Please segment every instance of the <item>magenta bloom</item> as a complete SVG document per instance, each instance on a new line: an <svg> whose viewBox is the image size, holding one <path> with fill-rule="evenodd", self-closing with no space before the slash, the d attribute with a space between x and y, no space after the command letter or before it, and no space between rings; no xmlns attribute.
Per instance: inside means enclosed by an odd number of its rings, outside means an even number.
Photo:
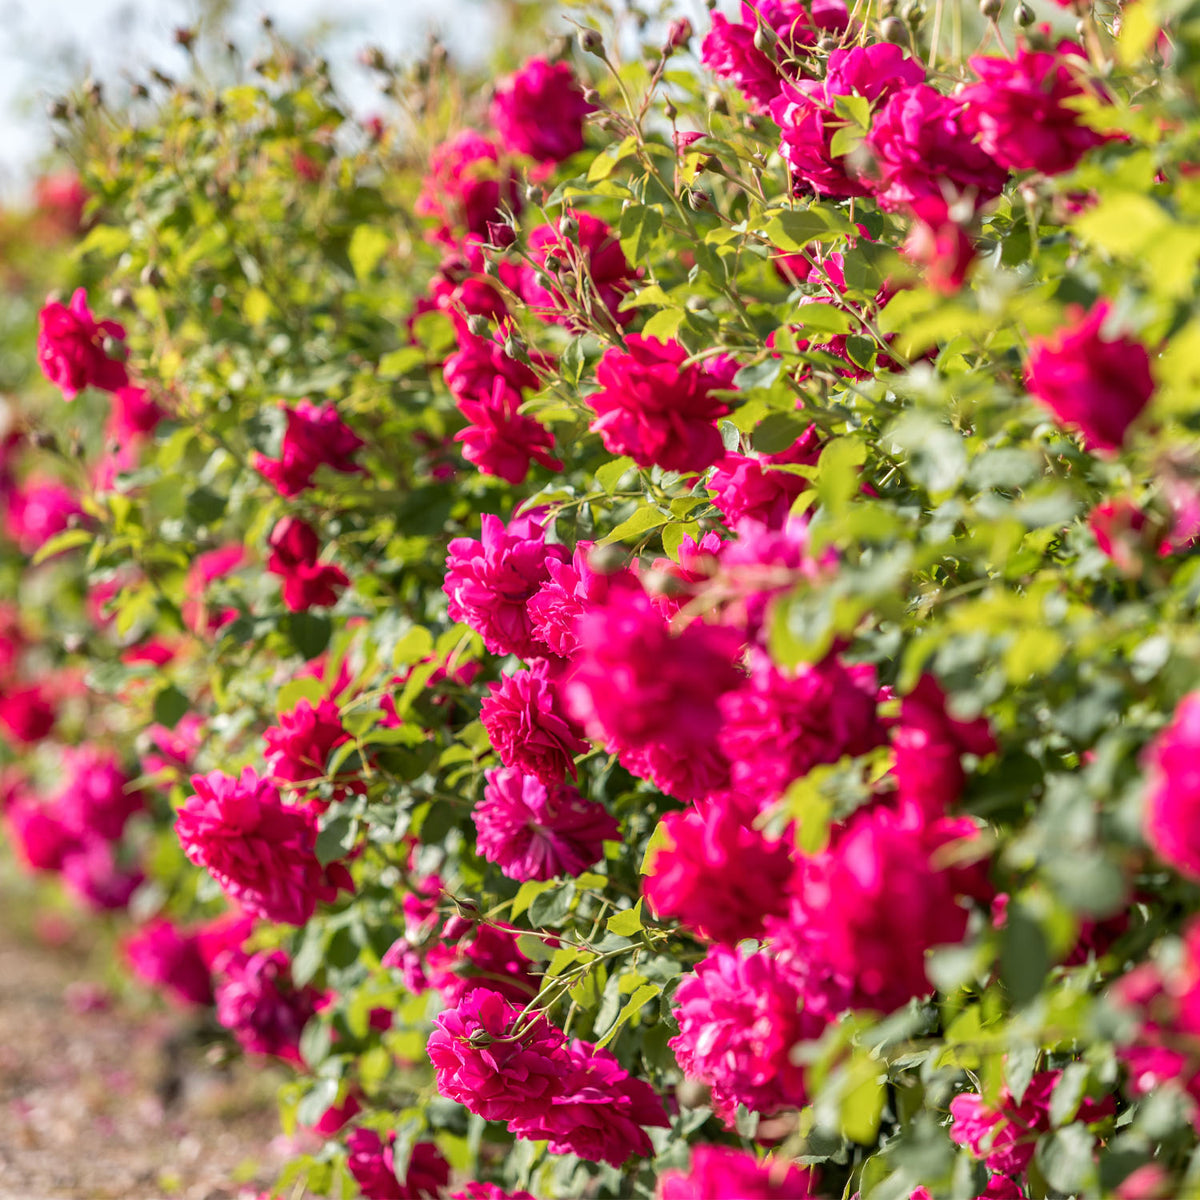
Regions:
<svg viewBox="0 0 1200 1200"><path fill-rule="evenodd" d="M566 775L575 775L574 758L588 749L577 724L567 716L556 682L551 677L547 664L543 662L530 669L503 676L499 683L489 685L489 694L482 702L480 718L504 765L535 776L548 786L560 783Z"/></svg>
<svg viewBox="0 0 1200 1200"><path fill-rule="evenodd" d="M282 595L285 606L291 611L305 611L312 607L327 607L336 603L340 591L350 580L339 567L330 563L321 564L316 560L321 546L317 533L309 524L293 516L285 516L276 523L269 538L271 551L266 570L283 578Z"/></svg>
<svg viewBox="0 0 1200 1200"><path fill-rule="evenodd" d="M587 399L597 416L589 428L600 434L606 448L615 455L628 454L640 466L658 465L667 471L701 471L719 461L725 453L715 421L729 412L729 406L713 393L723 385L697 365L684 365L689 353L676 341L663 342L635 334L626 339L627 351L608 349L597 366L596 379L601 388Z"/></svg>
<svg viewBox="0 0 1200 1200"><path fill-rule="evenodd" d="M337 472L352 473L363 470L354 461L355 453L365 444L342 420L333 404L319 406L302 399L294 409L280 405L287 421L278 459L271 459L256 451L252 463L276 488L282 496L292 498L311 486L316 472L322 464Z"/></svg>
<svg viewBox="0 0 1200 1200"><path fill-rule="evenodd" d="M546 565L550 577L528 603L527 610L532 624L533 636L561 658L572 657L578 644L575 628L576 619L587 607L604 602L613 576L594 571L588 562L593 542L581 541L576 544L570 563L549 559Z"/></svg>
<svg viewBox="0 0 1200 1200"><path fill-rule="evenodd" d="M248 954L238 951L223 955L216 963L218 976L215 987L217 1021L229 1030L247 1053L277 1057L298 1067L303 1065L299 1044L304 1027L319 1008L320 993L312 987L297 988L292 979L290 961L283 950Z"/></svg>
<svg viewBox="0 0 1200 1200"><path fill-rule="evenodd" d="M969 127L962 102L921 83L894 93L874 118L867 143L875 157L875 197L883 208L895 211L930 196L946 202L960 195L970 196L977 207L999 194L1009 174L974 142L974 130Z"/></svg>
<svg viewBox="0 0 1200 1200"><path fill-rule="evenodd" d="M28 866L37 871L59 871L67 854L79 847L77 837L66 826L54 810L34 800L18 795L10 799L3 811L9 837Z"/></svg>
<svg viewBox="0 0 1200 1200"><path fill-rule="evenodd" d="M1117 1051L1128 1069L1128 1091L1137 1098L1154 1092L1174 1080L1195 1100L1192 1116L1193 1126L1200 1128L1200 1074L1193 1049L1200 1038L1200 922L1193 918L1183 932L1184 951L1180 961L1168 963L1157 961L1143 963L1115 982L1110 997L1138 1018L1138 1029L1132 1041Z"/></svg>
<svg viewBox="0 0 1200 1200"><path fill-rule="evenodd" d="M511 1193L506 1192L493 1182L471 1181L460 1191L451 1194L448 1200L535 1200L531 1193L523 1190Z"/></svg>
<svg viewBox="0 0 1200 1200"><path fill-rule="evenodd" d="M551 1100L562 1091L563 1080L571 1066L562 1032L548 1023L540 1013L525 1021L525 1032L515 1040L496 1040L510 1038L520 1017L520 1008L496 993L479 988L463 998L458 1007L440 1014L426 1047L435 1071L438 1091L485 1119L512 1122L534 1120L548 1112Z"/></svg>
<svg viewBox="0 0 1200 1200"><path fill-rule="evenodd" d="M551 358L537 352L529 352L529 365L505 353L502 343L490 337L480 337L465 331L458 336L458 349L447 357L443 365L444 382L460 404L464 400L487 404L491 399L498 378L519 395L523 388L536 389L541 385L534 367L543 368L551 364Z"/></svg>
<svg viewBox="0 0 1200 1200"><path fill-rule="evenodd" d="M824 81L803 80L784 84L778 96L770 104L770 114L782 132L780 150L795 177L797 193L807 188L821 196L848 197L871 194L870 182L849 172L844 157L833 155L832 138L845 121L834 112L837 97L856 95L866 98L875 108L883 104L893 93L924 82L925 70L896 45L881 43L830 52Z"/></svg>
<svg viewBox="0 0 1200 1200"><path fill-rule="evenodd" d="M4 497L4 529L9 538L16 543L23 554L32 555L52 537L68 528L72 518L83 515L77 495L66 486L54 481L34 478L15 488Z"/></svg>
<svg viewBox="0 0 1200 1200"><path fill-rule="evenodd" d="M214 995L211 974L200 949L200 942L196 933L183 930L168 919L159 917L144 925L126 940L124 946L125 956L134 973L146 983L161 990L183 1004L204 1006L213 1003Z"/></svg>
<svg viewBox="0 0 1200 1200"><path fill-rule="evenodd" d="M761 937L765 920L770 916L783 916L788 910L788 889L793 870L791 847L787 838L772 841L745 823L745 815L734 803L715 799L694 809L666 814L662 822L668 842L654 854L642 888L652 910L659 917L674 918L705 939L732 945L743 939Z"/></svg>
<svg viewBox="0 0 1200 1200"><path fill-rule="evenodd" d="M936 679L924 674L913 690L903 698L900 717L891 737L896 762L894 770L901 801L915 803L930 820L942 816L957 799L966 781L960 755L967 753L982 757L995 752L997 746L986 717L963 721L952 718L946 710L946 698Z"/></svg>
<svg viewBox="0 0 1200 1200"><path fill-rule="evenodd" d="M826 1021L804 1010L802 997L790 975L764 951L747 953L723 946L714 946L700 963L678 983L673 1012L681 1030L669 1043L686 1076L711 1087L713 1108L731 1128L738 1104L767 1115L783 1108L800 1108L807 1102L802 1068L791 1060L791 1050L800 1042L818 1038Z"/></svg>
<svg viewBox="0 0 1200 1200"><path fill-rule="evenodd" d="M567 556L563 546L546 544L544 529L530 517L515 518L506 528L497 516L485 514L482 518L481 540L460 537L449 542L444 590L449 600L448 614L452 620L464 622L481 635L488 650L497 654L514 654L527 659L545 657L545 646L534 637L527 604L549 576L547 563L552 560L565 561Z"/></svg>
<svg viewBox="0 0 1200 1200"><path fill-rule="evenodd" d="M1145 760L1149 773L1149 783L1145 801L1144 830L1147 841L1161 858L1190 878L1200 879L1200 692L1192 692L1179 702L1171 722L1147 749Z"/></svg>
<svg viewBox="0 0 1200 1200"><path fill-rule="evenodd" d="M800 1200L817 1195L815 1177L811 1170L797 1166L783 1158L756 1159L754 1155L734 1148L714 1145L698 1145L692 1148L691 1164L687 1173L675 1170L663 1172L658 1181L656 1200L714 1200L737 1197L741 1200Z"/></svg>
<svg viewBox="0 0 1200 1200"><path fill-rule="evenodd" d="M701 46L701 62L706 68L739 88L754 111L765 114L785 79L805 73L804 47L812 46L824 32L839 33L848 26L848 12L841 0L817 0L809 6L794 0L759 0L753 4L743 1L739 22L731 21L718 11L713 13L711 27ZM774 60L753 44L760 21L779 39Z"/></svg>
<svg viewBox="0 0 1200 1200"><path fill-rule="evenodd" d="M114 844L91 834L77 841L69 848L63 859L61 870L64 883L88 907L98 911L117 911L124 910L145 876L136 866L126 866L119 858Z"/></svg>
<svg viewBox="0 0 1200 1200"><path fill-rule="evenodd" d="M543 163L558 163L584 147L583 121L594 108L583 97L583 91L569 65L561 62L552 65L544 58L536 57L527 62L521 69L497 83L490 110L490 119L504 145L510 152L527 155Z"/></svg>
<svg viewBox="0 0 1200 1200"><path fill-rule="evenodd" d="M816 765L836 762L845 755L861 755L883 742L884 732L876 714L874 669L860 666L846 667L835 654L818 664L798 666L794 677L783 673L763 655L755 659L749 679L742 687L725 695L720 702L724 723L720 731L720 744L733 766L733 780L740 789L761 793L764 802L780 795L792 781L802 777Z"/></svg>
<svg viewBox="0 0 1200 1200"><path fill-rule="evenodd" d="M916 200L912 206L915 218L901 252L903 258L922 269L921 278L926 286L943 294L952 295L960 291L977 256L974 244L968 232L950 217L946 203L940 196Z"/></svg>
<svg viewBox="0 0 1200 1200"><path fill-rule="evenodd" d="M334 749L352 739L342 724L340 712L336 703L326 697L315 707L306 699L301 699L292 711L279 715L279 725L267 729L263 735L266 763L272 783L289 785L297 791L307 791L326 774L327 765ZM351 789L343 786L336 789L335 798L343 798Z"/></svg>
<svg viewBox="0 0 1200 1200"><path fill-rule="evenodd" d="M741 642L736 632L696 621L675 635L641 587L625 586L611 591L606 602L586 610L576 621L578 648L566 684L566 698L572 715L583 724L588 735L620 755L629 769L684 800L722 786L727 772L714 743L721 728L720 696L738 687L741 677L735 664Z"/></svg>
<svg viewBox="0 0 1200 1200"><path fill-rule="evenodd" d="M557 1091L551 1096L548 1107L539 1107L527 1117L514 1121L512 1127L519 1139L547 1140L552 1154L573 1154L590 1161L620 1166L632 1155L652 1157L654 1149L642 1126L668 1127L669 1122L661 1099L647 1083L634 1078L623 1069L610 1051L574 1038L565 1050L569 1065Z"/></svg>
<svg viewBox="0 0 1200 1200"><path fill-rule="evenodd" d="M17 746L31 746L45 738L53 729L57 719L56 707L46 695L41 686L35 684L24 686L8 686L0 694L0 729Z"/></svg>
<svg viewBox="0 0 1200 1200"><path fill-rule="evenodd" d="M239 566L245 559L245 548L239 544L231 544L198 554L188 570L185 586L186 598L182 607L182 613L186 626L195 633L214 632L237 617L237 610L233 608L212 609L207 605L206 592L209 585L224 578Z"/></svg>
<svg viewBox="0 0 1200 1200"><path fill-rule="evenodd" d="M357 1128L346 1139L348 1154L347 1166L366 1200L436 1200L449 1182L450 1166L436 1146L430 1142L421 1142L414 1145L403 1183L397 1179L393 1151L396 1134L388 1133L386 1141L374 1130Z"/></svg>
<svg viewBox="0 0 1200 1200"><path fill-rule="evenodd" d="M442 931L442 939L427 949L418 987L410 989L419 994L428 987L438 991L445 1003L451 1006L459 1004L464 996L477 989L484 988L523 1005L537 993L537 983L529 973L530 961L519 949L516 934L483 924L473 925L460 918L450 918ZM401 962L401 969L411 969L411 964Z"/></svg>
<svg viewBox="0 0 1200 1200"><path fill-rule="evenodd" d="M774 466L793 465L815 466L823 447L816 427L811 425L788 450L771 455L746 456L729 452L713 471L707 486L714 494L714 501L731 525L748 518L778 529L785 523L795 498L810 485L802 475L769 469Z"/></svg>
<svg viewBox="0 0 1200 1200"><path fill-rule="evenodd" d="M315 855L316 828L313 818L305 811L284 806L275 787L247 767L238 780L217 771L191 777L195 792L177 813L176 830L189 861L208 869L226 893L252 913L283 924L304 925L312 915L318 902L333 902L340 888L353 889L347 871L337 863L322 868Z"/></svg>
<svg viewBox="0 0 1200 1200"><path fill-rule="evenodd" d="M1103 328L1110 314L1109 302L1101 300L1086 314L1076 307L1071 311L1071 323L1051 337L1032 340L1025 376L1029 392L1052 411L1059 422L1079 429L1089 450L1119 452L1129 427L1147 405L1154 391L1148 352L1140 342L1127 336L1105 335Z"/></svg>
<svg viewBox="0 0 1200 1200"><path fill-rule="evenodd" d="M497 768L487 771L484 798L474 811L478 852L486 860L497 864L506 876L517 881L546 880L562 875L576 876L603 857L603 841L619 839L619 825L603 806L585 798L574 788L560 783L548 786L536 777L510 768Z"/></svg>
<svg viewBox="0 0 1200 1200"><path fill-rule="evenodd" d="M1057 51L1033 51L1019 46L1015 58L976 55L968 61L981 80L960 93L958 99L967 112L968 128L973 130L981 150L1007 170L1019 171L1030 170L1052 175L1071 170L1088 151L1106 140L1104 135L1085 126L1080 113L1065 103L1087 95L1087 88L1079 81L1087 69L1087 59L1080 47L1064 42Z"/></svg>
<svg viewBox="0 0 1200 1200"><path fill-rule="evenodd" d="M142 792L128 788L131 781L115 757L91 745L62 750L62 765L67 778L51 802L57 814L69 830L79 837L93 837L114 842L120 838L130 817L144 808L145 800Z"/></svg>
<svg viewBox="0 0 1200 1200"><path fill-rule="evenodd" d="M106 339L124 343L125 331L120 324L107 320L98 322L88 308L86 291L80 287L74 292L69 307L57 301L49 301L39 313L38 360L45 377L61 389L66 400L72 400L83 388L92 387L112 392L129 382L124 362L108 357L105 347Z"/></svg>
<svg viewBox="0 0 1200 1200"><path fill-rule="evenodd" d="M457 407L470 424L454 436L455 441L463 444L463 456L484 474L496 476L515 486L524 482L533 461L552 471L561 471L563 463L553 456L553 438L547 429L533 418L520 413L521 396L500 377L493 379L491 394L485 402L461 398Z"/></svg>
<svg viewBox="0 0 1200 1200"><path fill-rule="evenodd" d="M538 315L545 320L579 329L579 321L570 314L570 308L562 291L556 287L547 287L538 282L539 272L551 276L555 273L546 268L546 259L551 256L560 264L556 269L560 277L564 270L574 277L574 283L566 288L594 314L597 307L619 326L627 326L637 315L634 311L619 312L619 305L631 289L636 274L627 261L618 239L608 224L590 214L572 211L568 213L578 226L578 231L571 239L561 235L561 221L536 227L529 236L528 249L533 262L522 267L520 286L523 297Z"/></svg>
<svg viewBox="0 0 1200 1200"><path fill-rule="evenodd" d="M1062 1076L1061 1070L1037 1072L1032 1078L1020 1102L1016 1102L1006 1086L1001 1091L996 1109L989 1107L981 1096L970 1093L959 1094L949 1103L953 1121L949 1133L954 1141L969 1148L975 1156L984 1159L990 1170L1008 1175L1023 1176L1033 1159L1038 1136L1049 1131L1051 1126L1049 1108L1052 1093ZM1089 1125L1115 1112L1113 1097L1106 1097L1099 1101L1084 1098L1074 1119Z"/></svg>
<svg viewBox="0 0 1200 1200"><path fill-rule="evenodd" d="M932 990L925 970L926 952L935 946L960 943L967 929L968 914L959 897L990 898L991 891L982 866L935 867L935 855L949 844L978 837L978 828L971 819L926 821L917 809L893 810L877 806L857 811L823 852L799 863L794 905L787 921L773 924L773 940L782 959L795 971L810 1008L834 1012L848 1006L887 1013Z"/></svg>
<svg viewBox="0 0 1200 1200"><path fill-rule="evenodd" d="M134 441L143 435L152 433L165 414L160 406L150 398L144 388L134 385L126 385L115 390L112 395L110 416L106 428L108 435L123 443Z"/></svg>
<svg viewBox="0 0 1200 1200"><path fill-rule="evenodd" d="M488 222L502 218L502 204L517 214L521 207L515 170L501 164L499 149L494 142L472 130L463 130L435 148L430 157L430 170L414 209L419 215L431 217L440 222L432 235L434 240L453 247L466 234L485 237Z"/></svg>

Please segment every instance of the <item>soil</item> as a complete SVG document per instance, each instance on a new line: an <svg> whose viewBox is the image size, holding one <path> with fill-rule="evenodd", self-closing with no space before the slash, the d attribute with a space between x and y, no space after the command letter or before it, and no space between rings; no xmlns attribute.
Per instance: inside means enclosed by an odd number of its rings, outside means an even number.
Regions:
<svg viewBox="0 0 1200 1200"><path fill-rule="evenodd" d="M115 997L105 985L95 950L96 927L41 915L35 933L22 918L29 910L29 895L0 889L0 1200L236 1200L258 1196L276 1175L288 1148L281 1140L273 1096L280 1077L274 1069L245 1059L222 1065L197 1035L196 1019L135 994Z"/></svg>

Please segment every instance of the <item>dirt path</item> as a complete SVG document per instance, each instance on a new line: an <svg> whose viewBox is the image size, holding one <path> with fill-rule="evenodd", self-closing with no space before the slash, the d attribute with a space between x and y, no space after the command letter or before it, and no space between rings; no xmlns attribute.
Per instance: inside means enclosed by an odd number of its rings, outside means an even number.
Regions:
<svg viewBox="0 0 1200 1200"><path fill-rule="evenodd" d="M19 911L25 901L0 891L0 1200L227 1200L254 1195L273 1178L279 1166L278 1123L272 1098L277 1078L259 1065L243 1061L227 1072L210 1065L199 1047L185 1046L188 1018L147 1004L114 1002L97 982L79 932L63 946L49 945L22 931Z"/></svg>

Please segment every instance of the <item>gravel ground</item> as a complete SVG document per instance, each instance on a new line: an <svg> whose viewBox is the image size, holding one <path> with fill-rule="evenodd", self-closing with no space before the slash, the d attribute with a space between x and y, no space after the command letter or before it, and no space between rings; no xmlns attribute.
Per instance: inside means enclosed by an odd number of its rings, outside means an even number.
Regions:
<svg viewBox="0 0 1200 1200"><path fill-rule="evenodd" d="M273 1098L278 1075L257 1063L239 1062L227 1070L211 1065L191 1034L188 1017L133 1000L113 1000L91 967L84 925L58 944L22 931L18 910L25 900L0 893L0 1164L0 1200L227 1200L256 1195L274 1176L288 1148L281 1142Z"/></svg>

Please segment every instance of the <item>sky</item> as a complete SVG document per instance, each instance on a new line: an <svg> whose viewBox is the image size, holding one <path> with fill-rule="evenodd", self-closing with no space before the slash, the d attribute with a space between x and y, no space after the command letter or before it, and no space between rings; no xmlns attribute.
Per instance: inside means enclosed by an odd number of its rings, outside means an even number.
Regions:
<svg viewBox="0 0 1200 1200"><path fill-rule="evenodd" d="M19 195L34 163L46 151L49 135L45 110L52 97L90 70L94 78L120 81L123 75L157 66L169 73L183 71L183 53L173 42L173 29L189 24L197 16L198 0L0 0L0 195ZM351 67L357 50L368 43L380 45L391 55L404 58L421 50L432 27L438 29L451 48L469 57L485 54L493 15L486 0L240 0L235 28L250 34L263 13L269 13L283 32L303 35L335 11L338 31L325 43L332 64ZM363 103L369 103L370 91L364 79Z"/></svg>

